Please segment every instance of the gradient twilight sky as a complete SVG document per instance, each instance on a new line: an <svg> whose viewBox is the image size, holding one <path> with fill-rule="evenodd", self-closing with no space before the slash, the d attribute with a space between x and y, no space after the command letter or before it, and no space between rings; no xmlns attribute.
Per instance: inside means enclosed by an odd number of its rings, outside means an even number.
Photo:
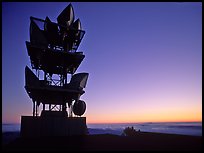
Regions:
<svg viewBox="0 0 204 153"><path fill-rule="evenodd" d="M122 2L72 2L75 14L75 19L80 18L83 28L86 32L78 51L83 51L86 57L76 72L87 72L90 74L85 90L85 94L81 96L81 100L85 100L87 107L85 114L88 123L128 122L185 121L202 121L202 3L180 3L166 2L160 3L152 2L130 2L126 3ZM31 68L30 61L26 48L25 41L29 41L29 27L30 21L29 17L32 16L43 19L47 16L54 22L57 22L56 18L60 13L69 3L65 2L2 2L2 123L20 123L20 119L21 115L32 115L32 103L24 88L25 83L24 70L26 65Z"/></svg>

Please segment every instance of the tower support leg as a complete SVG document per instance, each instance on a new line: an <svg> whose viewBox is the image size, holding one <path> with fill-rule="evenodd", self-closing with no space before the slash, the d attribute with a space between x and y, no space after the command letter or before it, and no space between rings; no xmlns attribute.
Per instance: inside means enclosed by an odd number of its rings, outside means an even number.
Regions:
<svg viewBox="0 0 204 153"><path fill-rule="evenodd" d="M45 109L45 104L43 104L43 112Z"/></svg>
<svg viewBox="0 0 204 153"><path fill-rule="evenodd" d="M33 99L33 116L35 116L35 101Z"/></svg>

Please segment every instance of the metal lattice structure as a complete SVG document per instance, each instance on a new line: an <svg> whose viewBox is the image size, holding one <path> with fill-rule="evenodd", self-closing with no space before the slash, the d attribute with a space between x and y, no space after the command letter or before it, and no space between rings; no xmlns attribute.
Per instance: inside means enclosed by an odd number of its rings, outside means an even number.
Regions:
<svg viewBox="0 0 204 153"><path fill-rule="evenodd" d="M38 108L42 103L43 107L41 114L41 116L53 116L72 117L72 113L79 116L83 115L86 109L86 105L84 101L80 100L80 96L85 93L84 89L86 86L89 73L76 73L76 71L85 57L84 53L77 51L80 44L84 36L85 32L82 28L80 20L78 19L74 21L74 13L73 8L70 3L60 14L57 19L57 23L52 22L47 16L45 20L33 17L30 17L30 42L26 41L27 52L30 58L31 64L32 69L36 71L36 75L27 65L25 71L25 88L29 96L32 100L33 104L33 116L39 116ZM44 76L40 81L40 73ZM71 80L68 80L68 75L70 75Z"/></svg>

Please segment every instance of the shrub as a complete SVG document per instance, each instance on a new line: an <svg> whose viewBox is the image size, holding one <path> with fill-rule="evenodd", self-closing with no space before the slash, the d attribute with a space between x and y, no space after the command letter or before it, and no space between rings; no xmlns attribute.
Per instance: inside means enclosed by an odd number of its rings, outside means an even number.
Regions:
<svg viewBox="0 0 204 153"><path fill-rule="evenodd" d="M123 131L122 136L134 136L141 130L137 131L132 127L126 127Z"/></svg>

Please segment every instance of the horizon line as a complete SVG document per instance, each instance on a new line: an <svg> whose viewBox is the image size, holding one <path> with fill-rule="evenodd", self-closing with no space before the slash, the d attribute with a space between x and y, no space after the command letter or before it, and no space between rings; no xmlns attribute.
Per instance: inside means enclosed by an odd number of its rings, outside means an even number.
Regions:
<svg viewBox="0 0 204 153"><path fill-rule="evenodd" d="M129 124L144 123L190 123L201 122L202 124L202 121L154 121L150 122L152 121L149 121L145 122L88 122L85 124ZM2 125L5 124L22 124L20 123L14 123L8 122L6 123L2 123Z"/></svg>

